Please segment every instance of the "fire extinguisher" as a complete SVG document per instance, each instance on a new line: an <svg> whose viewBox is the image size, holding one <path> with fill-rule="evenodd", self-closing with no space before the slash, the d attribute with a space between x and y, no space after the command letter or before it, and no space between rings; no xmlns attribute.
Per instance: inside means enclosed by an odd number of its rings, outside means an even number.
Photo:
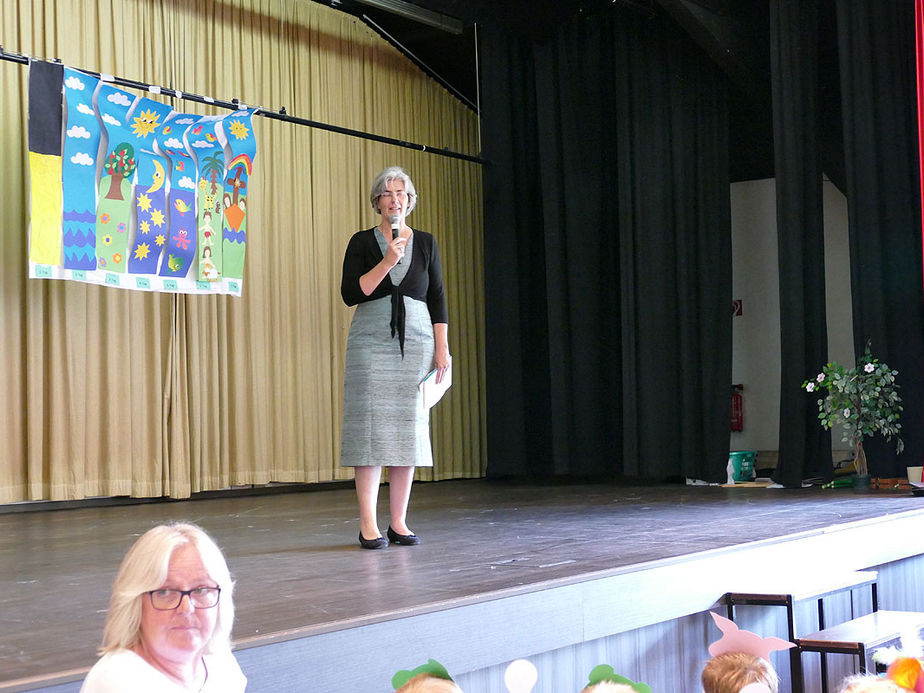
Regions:
<svg viewBox="0 0 924 693"><path fill-rule="evenodd" d="M743 400L742 395L743 385L737 384L732 386L731 417L731 431L735 432L739 432L743 430Z"/></svg>

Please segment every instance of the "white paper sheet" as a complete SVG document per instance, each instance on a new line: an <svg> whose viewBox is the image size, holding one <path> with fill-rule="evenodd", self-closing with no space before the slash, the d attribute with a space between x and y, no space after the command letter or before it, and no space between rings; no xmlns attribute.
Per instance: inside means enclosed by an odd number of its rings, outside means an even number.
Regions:
<svg viewBox="0 0 924 693"><path fill-rule="evenodd" d="M437 384L437 369L431 370L419 384L419 389L423 397L423 403L426 408L430 408L438 402L452 384L452 361L450 357L449 365L444 373L441 381Z"/></svg>

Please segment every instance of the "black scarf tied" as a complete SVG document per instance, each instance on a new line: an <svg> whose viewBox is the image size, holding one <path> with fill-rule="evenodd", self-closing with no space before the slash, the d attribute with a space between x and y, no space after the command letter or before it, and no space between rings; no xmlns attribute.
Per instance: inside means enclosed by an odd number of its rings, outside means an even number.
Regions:
<svg viewBox="0 0 924 693"><path fill-rule="evenodd" d="M402 358L404 357L405 329L406 312L405 310L404 297L400 292L397 286L393 286L391 294L391 316L390 325L392 338L394 338L397 330Z"/></svg>

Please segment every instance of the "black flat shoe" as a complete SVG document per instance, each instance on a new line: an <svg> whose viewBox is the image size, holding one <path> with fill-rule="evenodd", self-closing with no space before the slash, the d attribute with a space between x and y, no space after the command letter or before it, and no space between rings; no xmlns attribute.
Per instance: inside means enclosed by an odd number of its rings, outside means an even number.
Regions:
<svg viewBox="0 0 924 693"><path fill-rule="evenodd" d="M414 534L403 535L396 532L389 526L387 532L387 536L389 541L396 544L409 546L412 545L417 545L421 544L420 538Z"/></svg>
<svg viewBox="0 0 924 693"><path fill-rule="evenodd" d="M389 543L386 539L380 536L373 539L365 539L360 531L359 536L359 543L363 549L383 549L387 547Z"/></svg>

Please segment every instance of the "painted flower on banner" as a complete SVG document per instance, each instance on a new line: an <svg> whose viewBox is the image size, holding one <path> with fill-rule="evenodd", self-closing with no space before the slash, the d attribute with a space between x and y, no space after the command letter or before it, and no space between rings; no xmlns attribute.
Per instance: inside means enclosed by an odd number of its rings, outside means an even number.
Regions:
<svg viewBox="0 0 924 693"><path fill-rule="evenodd" d="M113 237L110 234L106 234L102 236L101 240L103 244L107 246L111 245L113 241Z"/></svg>

